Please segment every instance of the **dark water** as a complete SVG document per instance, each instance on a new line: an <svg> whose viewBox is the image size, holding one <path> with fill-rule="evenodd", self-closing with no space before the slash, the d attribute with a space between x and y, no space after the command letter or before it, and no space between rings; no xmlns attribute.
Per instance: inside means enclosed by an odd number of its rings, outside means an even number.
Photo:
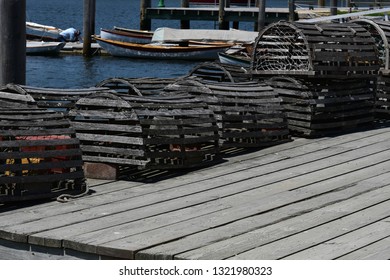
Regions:
<svg viewBox="0 0 390 280"><path fill-rule="evenodd" d="M174 77L184 75L200 62L152 60L108 57L102 57L96 56L88 59L81 56L61 55L57 57L27 56L27 64L26 83L31 86L68 88L87 87L92 86L104 79L111 77ZM26 0L27 6L27 20L38 23L55 26L64 29L70 27L74 27L82 30L83 24L83 0ZM99 33L100 28L107 28L118 26L139 29L140 0L96 0L96 33ZM152 20L152 29L160 27L179 27L179 21ZM192 21L191 28L215 28L216 23L205 21ZM286 7L288 0L267 0L267 6ZM180 6L181 0L165 0L165 6ZM254 25L248 22L240 25L240 29L252 30ZM159 0L152 0L152 5L157 6Z"/></svg>

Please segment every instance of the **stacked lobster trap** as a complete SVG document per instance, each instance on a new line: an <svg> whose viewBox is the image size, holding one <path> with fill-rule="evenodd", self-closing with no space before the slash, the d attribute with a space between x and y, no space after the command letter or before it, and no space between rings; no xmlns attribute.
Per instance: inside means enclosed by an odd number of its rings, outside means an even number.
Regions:
<svg viewBox="0 0 390 280"><path fill-rule="evenodd" d="M364 27L365 27L374 39L378 48L379 57L380 63L380 69L377 81L376 82L375 111L377 117L389 118L390 110L390 68L389 70L390 62L390 22L385 20L361 19L351 21Z"/></svg>
<svg viewBox="0 0 390 280"><path fill-rule="evenodd" d="M187 95L179 95L174 97L142 96L116 93L97 93L81 99L76 103L76 108L69 113L82 145L83 157L86 162L113 164L119 168L126 166L134 166L140 169L177 169L203 166L212 163L219 151L218 140L218 130L213 112L207 108L207 104Z"/></svg>
<svg viewBox="0 0 390 280"><path fill-rule="evenodd" d="M279 22L269 26L260 33L255 42L252 57L252 73L255 78L267 79L266 83L276 88L280 95L287 117L289 128L295 135L310 136L320 136L335 133L339 133L369 125L374 121L374 113L375 89L373 85L379 69L379 62L378 51L374 40L369 32L361 25L350 23L341 24L327 23L295 23Z"/></svg>
<svg viewBox="0 0 390 280"><path fill-rule="evenodd" d="M187 76L191 76L200 78L204 80L212 81L217 82L233 82L231 83L240 82L244 82L252 80L251 72L247 69L239 66L233 65L224 64L215 62L204 62L196 66L189 72Z"/></svg>
<svg viewBox="0 0 390 280"><path fill-rule="evenodd" d="M34 99L29 95L12 93L0 91L0 171L0 203L56 197L62 194L80 194L86 190L82 159L78 140L75 135L75 131L71 127L70 123L61 113L38 108Z"/></svg>
<svg viewBox="0 0 390 280"><path fill-rule="evenodd" d="M75 89L48 88L37 87L15 84L7 84L3 89L3 91L14 93L18 93L24 95L29 95L33 97L38 107L41 108L53 110L61 112L65 115L74 107L76 102L81 98L93 93L100 92L106 92L110 89L102 87L81 88Z"/></svg>
<svg viewBox="0 0 390 280"><path fill-rule="evenodd" d="M178 78L143 78L131 78L117 77L113 77L104 80L98 83L95 87L102 88L108 88L114 90L119 93L134 95L143 96L150 96L157 95L168 85L175 82Z"/></svg>
<svg viewBox="0 0 390 280"><path fill-rule="evenodd" d="M291 140L287 126L287 121L280 105L280 100L273 88L263 83L253 82L234 83L230 82L215 82L194 77L187 77L165 88L166 94L174 95L177 92L184 91L204 101L214 113L218 122L221 147L246 147L244 148L270 146L286 142Z"/></svg>

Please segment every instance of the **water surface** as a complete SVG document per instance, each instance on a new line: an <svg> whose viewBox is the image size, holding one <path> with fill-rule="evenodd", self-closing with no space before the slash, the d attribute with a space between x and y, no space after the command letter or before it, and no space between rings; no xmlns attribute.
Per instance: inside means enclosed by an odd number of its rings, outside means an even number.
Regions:
<svg viewBox="0 0 390 280"><path fill-rule="evenodd" d="M27 57L26 83L31 86L46 87L72 88L93 86L102 80L112 77L176 77L186 74L200 62L189 61L174 61L105 57L96 56L88 59L78 55L61 55L57 57L31 56ZM83 0L26 0L27 8L27 20L42 24L55 26L64 29L72 27L82 30L83 26ZM96 33L99 33L100 28L109 28L116 26L139 29L140 0L96 0ZM152 25L153 30L159 27L170 27L179 28L179 21L153 20ZM191 21L191 28L215 28L218 24L208 21ZM267 6L285 7L287 0L267 0ZM165 6L170 7L180 6L182 0L165 0ZM240 28L246 30L253 30L253 23L241 23ZM159 0L152 0L152 5L157 6Z"/></svg>

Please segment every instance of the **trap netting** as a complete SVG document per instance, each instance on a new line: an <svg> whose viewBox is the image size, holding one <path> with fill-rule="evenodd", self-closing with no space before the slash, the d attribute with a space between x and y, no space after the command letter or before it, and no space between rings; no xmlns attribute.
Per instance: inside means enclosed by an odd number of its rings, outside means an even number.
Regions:
<svg viewBox="0 0 390 280"><path fill-rule="evenodd" d="M310 71L309 52L303 35L297 29L290 25L274 25L267 30L262 36L259 36L256 42L256 46L253 57L254 59L254 66L256 70L271 71Z"/></svg>
<svg viewBox="0 0 390 280"><path fill-rule="evenodd" d="M339 78L344 79L352 76L362 78L372 77L377 74L380 67L378 53L374 38L363 26L351 23L340 24L336 23L304 23L296 22L292 23L282 22L278 22L269 26L260 33L255 42L252 58L252 71L254 75L273 75L277 74L296 75L317 76L323 78Z"/></svg>

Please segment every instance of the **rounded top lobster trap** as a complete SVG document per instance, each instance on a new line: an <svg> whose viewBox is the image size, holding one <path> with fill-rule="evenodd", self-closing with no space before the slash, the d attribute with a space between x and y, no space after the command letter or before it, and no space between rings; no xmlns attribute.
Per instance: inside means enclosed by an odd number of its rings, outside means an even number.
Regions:
<svg viewBox="0 0 390 280"><path fill-rule="evenodd" d="M218 152L218 128L212 111L208 109L207 105L193 97L180 95L173 97L150 97L134 96L126 94L117 94L99 93L80 99L76 105L76 109L70 112L73 125L82 144L83 160L90 162L116 164L120 166L136 166L140 168L158 169L189 168L210 164Z"/></svg>
<svg viewBox="0 0 390 280"><path fill-rule="evenodd" d="M114 78L109 78L102 81L97 84L96 87L103 87L108 88L114 90L119 93L126 93L131 95L146 96L154 95L158 95L160 91L164 89L164 87L176 81L178 78L132 78L116 77L112 77Z"/></svg>
<svg viewBox="0 0 390 280"><path fill-rule="evenodd" d="M62 112L66 115L70 109L72 109L77 101L79 99L90 94L98 92L106 92L110 90L108 88L100 87L81 88L75 89L49 88L37 87L15 84L8 84L4 87L4 91L13 93L17 93L30 96L35 100L38 107Z"/></svg>
<svg viewBox="0 0 390 280"><path fill-rule="evenodd" d="M252 67L252 73L255 75L272 75L277 74L314 76L328 78L346 78L353 75L354 78L371 76L376 74L379 69L379 60L378 51L375 42L370 33L364 27L354 23L319 23L279 22L270 25L259 33L254 44L251 63Z"/></svg>
<svg viewBox="0 0 390 280"><path fill-rule="evenodd" d="M259 82L240 82L236 83L228 82L219 82L204 80L197 77L188 77L166 87L166 94L174 94L181 91L187 92L204 101L214 113L217 119L218 123L220 138L220 145L223 147L238 147L242 148L270 146L286 142L291 140L288 131L286 118L280 103L281 101L272 87Z"/></svg>
<svg viewBox="0 0 390 280"><path fill-rule="evenodd" d="M16 94L5 92L0 92L1 105L0 110L0 203L37 199L50 198L65 194L78 194L86 190L80 146L74 131L71 127L69 121L65 119L62 113L47 110L38 108L30 95Z"/></svg>
<svg viewBox="0 0 390 280"><path fill-rule="evenodd" d="M361 18L351 21L352 22L358 24L366 28L373 38L374 39L378 49L380 63L381 71L389 74L390 60L390 55L389 51L390 43L390 21L379 20L373 19Z"/></svg>

